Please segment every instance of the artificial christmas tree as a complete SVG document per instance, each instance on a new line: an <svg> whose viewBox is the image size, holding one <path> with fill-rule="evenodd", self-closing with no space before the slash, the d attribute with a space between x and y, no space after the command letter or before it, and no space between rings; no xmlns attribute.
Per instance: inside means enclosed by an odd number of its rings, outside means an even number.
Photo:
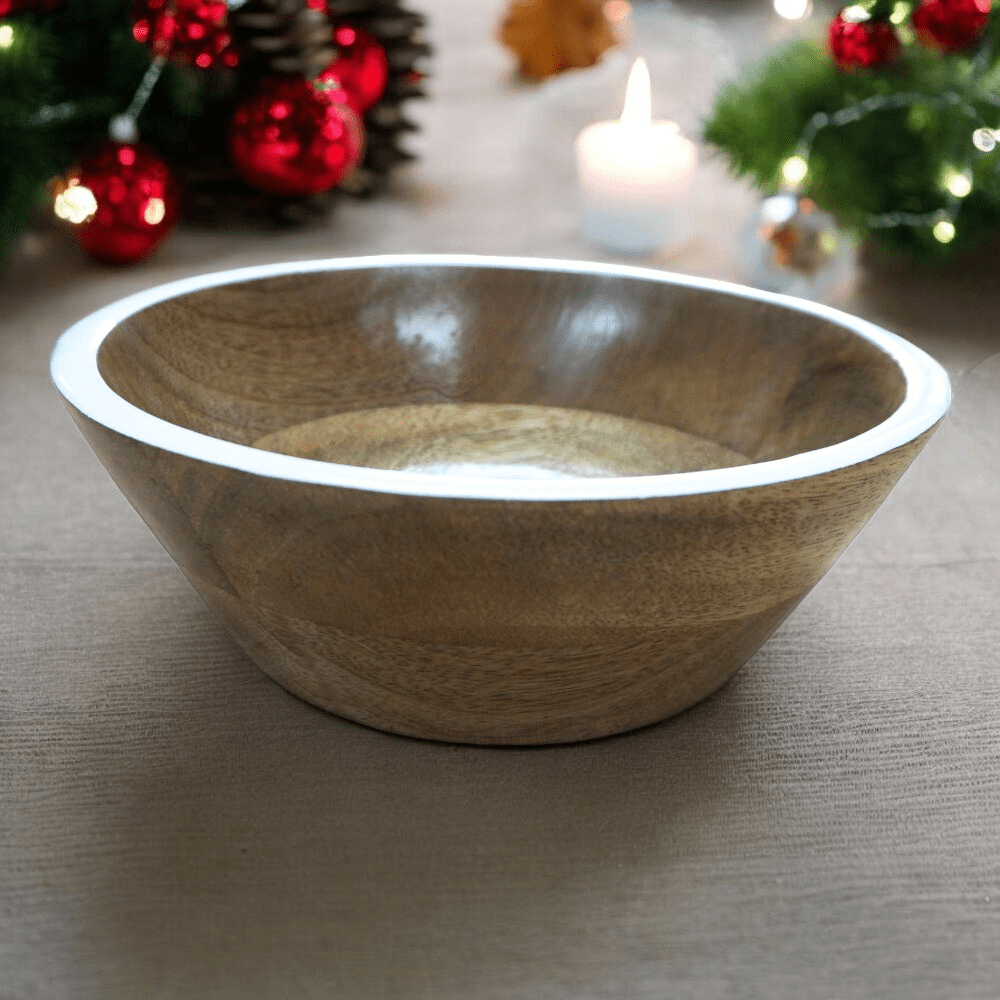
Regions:
<svg viewBox="0 0 1000 1000"><path fill-rule="evenodd" d="M1000 124L997 82L1000 77L1000 23L990 12L990 0L926 0L918 5L902 0L875 0L846 7L828 26L826 45L801 40L780 49L742 79L727 86L719 96L705 127L705 137L725 153L734 172L751 178L766 196L782 192L810 199L834 215L840 228L854 237L911 259L941 259L981 242L1000 227L1000 167L995 150Z"/></svg>

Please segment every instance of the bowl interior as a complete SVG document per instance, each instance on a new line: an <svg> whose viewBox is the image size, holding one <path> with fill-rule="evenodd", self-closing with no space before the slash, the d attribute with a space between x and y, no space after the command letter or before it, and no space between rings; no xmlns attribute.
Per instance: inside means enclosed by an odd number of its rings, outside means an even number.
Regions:
<svg viewBox="0 0 1000 1000"><path fill-rule="evenodd" d="M98 370L113 390L132 404L168 422L226 441L345 464L435 472L493 466L507 475L631 476L714 468L779 459L846 441L880 424L898 408L906 395L906 378L889 354L831 318L736 292L644 279L641 275L490 266L417 264L363 267L285 275L220 285L158 302L124 319L102 342Z"/></svg>

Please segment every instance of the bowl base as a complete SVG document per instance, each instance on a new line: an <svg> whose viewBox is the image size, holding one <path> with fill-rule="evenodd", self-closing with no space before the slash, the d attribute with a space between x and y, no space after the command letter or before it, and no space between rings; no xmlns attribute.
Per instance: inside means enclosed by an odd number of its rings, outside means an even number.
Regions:
<svg viewBox="0 0 1000 1000"><path fill-rule="evenodd" d="M519 404L441 403L397 406L343 413L291 426L254 441L255 448L339 464L449 476L513 479L586 478L656 475L749 464L749 457L715 442L668 426L579 409Z"/></svg>
<svg viewBox="0 0 1000 1000"><path fill-rule="evenodd" d="M422 643L370 635L362 636L258 606L251 609L229 592L192 576L191 581L224 627L266 675L300 698L332 714L397 735L448 742L492 746L542 745L578 742L618 734L660 722L700 702L727 682L798 605L803 594L734 621L708 623L699 627L657 630L597 646L523 649L507 649Z"/></svg>

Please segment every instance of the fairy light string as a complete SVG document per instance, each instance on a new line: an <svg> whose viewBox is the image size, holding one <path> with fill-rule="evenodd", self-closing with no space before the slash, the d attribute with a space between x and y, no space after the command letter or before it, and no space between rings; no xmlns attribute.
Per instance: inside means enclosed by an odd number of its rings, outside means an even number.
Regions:
<svg viewBox="0 0 1000 1000"><path fill-rule="evenodd" d="M157 82L167 61L167 55L157 55L149 65L126 111L113 117L109 124L109 133L112 139L124 143L135 142L138 138L137 121Z"/></svg>
<svg viewBox="0 0 1000 1000"><path fill-rule="evenodd" d="M970 121L972 147L984 154L992 152L1000 141L1000 130L990 126L975 106L963 95L955 91L933 94L914 91L906 91L888 95L872 96L834 112L819 111L813 114L802 133L792 155L782 162L780 169L786 188L797 189L808 174L813 145L818 135L826 129L845 127L879 112L922 106L959 113ZM928 212L893 211L865 214L865 223L869 228L884 229L902 226L929 228L934 238L941 243L947 243L955 238L956 224L962 201L973 191L971 160L960 166L943 163L941 184L944 204ZM1000 98L985 94L976 96L985 103L1000 109ZM1000 160L993 171L1000 171Z"/></svg>
<svg viewBox="0 0 1000 1000"><path fill-rule="evenodd" d="M108 126L109 138L125 147L137 142L139 137L137 122L159 79L169 56L165 53L154 57L147 68L126 110L111 117ZM74 177L64 185L57 185L52 208L57 217L75 225L80 225L91 220L98 210L98 202L92 191ZM80 106L69 101L59 105L43 106L29 119L29 123L40 125L80 116ZM150 226L162 221L166 211L163 199L151 198L147 203L144 219ZM129 151L125 148L120 156ZM134 151L128 154L134 157Z"/></svg>
<svg viewBox="0 0 1000 1000"><path fill-rule="evenodd" d="M135 142L138 138L137 122L159 79L169 56L169 51L157 54L150 62L126 110L109 118L109 135L113 140L124 143ZM109 114L107 101L75 102L68 101L53 105L44 105L26 119L30 127L42 127L58 122L64 122L74 118L103 117ZM14 37L12 28L5 34L2 30L10 26L0 24L0 47L9 47ZM227 0L227 8L231 11L240 8L247 0ZM176 7L174 0L168 0L165 13L176 13Z"/></svg>

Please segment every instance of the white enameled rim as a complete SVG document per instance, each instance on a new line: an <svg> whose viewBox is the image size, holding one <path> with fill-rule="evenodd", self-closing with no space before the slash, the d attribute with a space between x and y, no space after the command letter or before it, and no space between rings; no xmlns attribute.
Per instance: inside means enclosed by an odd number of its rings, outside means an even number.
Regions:
<svg viewBox="0 0 1000 1000"><path fill-rule="evenodd" d="M123 435L173 453L262 476L351 489L417 496L483 500L546 501L629 500L745 489L815 476L854 465L906 444L934 425L947 411L951 396L949 379L943 368L921 349L876 325L823 305L722 282L631 266L528 258L424 254L329 259L264 265L202 275L175 281L128 296L78 321L61 336L51 357L51 377L66 400L87 417ZM637 278L771 303L828 320L871 342L895 361L907 381L904 401L886 420L860 435L834 445L772 461L729 468L649 476L583 479L511 480L435 475L342 465L283 455L233 443L183 428L145 412L116 394L103 379L97 365L98 350L105 337L126 317L164 300L225 284L321 271L392 267L397 266L514 268Z"/></svg>

